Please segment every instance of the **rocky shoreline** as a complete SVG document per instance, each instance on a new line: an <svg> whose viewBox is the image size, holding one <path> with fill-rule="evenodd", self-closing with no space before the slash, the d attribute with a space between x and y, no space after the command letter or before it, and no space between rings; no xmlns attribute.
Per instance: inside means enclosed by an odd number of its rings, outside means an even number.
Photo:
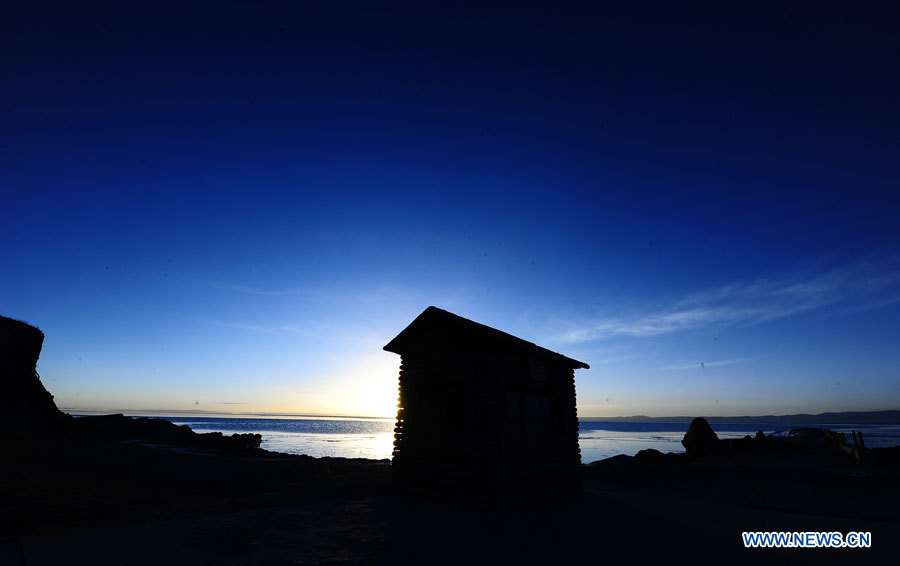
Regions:
<svg viewBox="0 0 900 566"><path fill-rule="evenodd" d="M284 455L259 449L260 435L199 434L165 420L114 415L74 418L58 411L34 370L43 336L5 318L0 325L6 339L10 328L32 336L3 350L2 385L24 399L0 426L0 565L51 564L458 564L462 562L536 564L614 560L630 563L668 561L676 554L695 563L880 564L900 556L900 448L868 449L858 434L854 443L842 435L817 429L796 429L783 438L765 435L720 441L704 419L696 419L684 439L684 455L645 449L634 456L617 456L582 466L582 493L564 497L533 497L488 509L469 506L465 501L422 498L393 490L389 461ZM745 549L740 541L741 531L871 531L874 545L868 549Z"/></svg>
<svg viewBox="0 0 900 566"><path fill-rule="evenodd" d="M609 559L634 563L665 560L674 552L690 555L693 563L739 563L880 564L900 550L900 525L896 511L900 502L900 476L895 463L884 465L839 454L819 435L791 438L757 437L748 442L723 441L723 450L699 456L645 450L634 456L618 456L582 466L583 493L565 498L535 498L489 509L471 507L463 501L427 499L392 490L389 462L284 455L244 446L215 448L94 434L68 433L1 434L0 443L5 462L0 475L0 564L63 564L71 554L85 559L74 564L457 564L463 561L532 564ZM870 531L874 541L872 549L744 549L739 534L748 530L827 531Z"/></svg>

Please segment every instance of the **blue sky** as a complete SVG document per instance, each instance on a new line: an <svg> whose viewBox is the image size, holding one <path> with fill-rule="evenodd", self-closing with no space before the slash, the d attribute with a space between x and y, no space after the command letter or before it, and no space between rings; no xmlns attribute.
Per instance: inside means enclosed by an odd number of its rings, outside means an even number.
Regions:
<svg viewBox="0 0 900 566"><path fill-rule="evenodd" d="M698 6L696 12L649 3L633 8L566 6L550 12L525 4L511 7L322 5L203 3L187 7L17 5L0 25L4 85L0 92L0 213L1 313L36 324L47 334L38 370L60 406L72 409L307 413L392 415L399 359L380 349L428 305L436 305L587 362L592 368L576 374L580 415L757 414L900 408L900 232L899 44L889 5L814 11L795 6Z"/></svg>

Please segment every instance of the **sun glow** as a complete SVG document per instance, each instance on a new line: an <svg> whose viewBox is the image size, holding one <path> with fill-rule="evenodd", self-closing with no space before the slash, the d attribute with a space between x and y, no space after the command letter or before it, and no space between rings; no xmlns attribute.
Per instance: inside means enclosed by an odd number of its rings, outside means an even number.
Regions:
<svg viewBox="0 0 900 566"><path fill-rule="evenodd" d="M394 418L397 412L398 392L399 357L385 352L362 358L338 374L330 376L327 383L323 388L324 395L320 398L320 406L317 412L338 415Z"/></svg>

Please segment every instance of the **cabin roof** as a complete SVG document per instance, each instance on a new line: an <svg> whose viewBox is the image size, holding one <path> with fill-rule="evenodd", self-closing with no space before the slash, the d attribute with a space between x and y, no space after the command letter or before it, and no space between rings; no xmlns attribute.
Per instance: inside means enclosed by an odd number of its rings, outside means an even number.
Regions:
<svg viewBox="0 0 900 566"><path fill-rule="evenodd" d="M437 339L456 340L480 344L495 344L506 349L520 350L534 356L552 361L576 369L582 368L589 369L588 364L567 357L486 325L475 322L434 306L429 306L411 323L383 348L386 351L399 354L407 353L429 346Z"/></svg>

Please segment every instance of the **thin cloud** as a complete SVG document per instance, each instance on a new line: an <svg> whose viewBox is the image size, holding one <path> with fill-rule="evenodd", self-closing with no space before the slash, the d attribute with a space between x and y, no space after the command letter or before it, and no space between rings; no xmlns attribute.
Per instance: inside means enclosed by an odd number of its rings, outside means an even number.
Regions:
<svg viewBox="0 0 900 566"><path fill-rule="evenodd" d="M316 300L323 295L324 291L319 289L303 287L269 288L238 284L226 281L191 278L184 278L184 281L204 288L241 294L254 296L275 298L282 297L297 297L304 299Z"/></svg>
<svg viewBox="0 0 900 566"><path fill-rule="evenodd" d="M845 313L874 309L898 303L900 287L900 259L893 257L880 261L866 259L844 267L816 273L801 272L774 279L763 278L748 282L739 282L690 294L660 312L642 314L629 318L601 318L589 323L568 328L559 336L558 341L564 343L577 343L617 337L651 337L713 326L748 326L785 318L826 308L842 308Z"/></svg>
<svg viewBox="0 0 900 566"><path fill-rule="evenodd" d="M839 314L850 314L875 310L888 307L900 303L900 296L894 296L864 304L859 305L842 310Z"/></svg>
<svg viewBox="0 0 900 566"><path fill-rule="evenodd" d="M230 290L250 295L276 297L285 296L304 296L310 294L308 290L302 289L266 289L235 285L222 284L222 286Z"/></svg>
<svg viewBox="0 0 900 566"><path fill-rule="evenodd" d="M322 328L307 328L294 325L282 324L262 325L212 319L204 317L193 317L182 317L192 321L231 329L240 330L252 333L277 335L278 334L295 334L301 336L312 338L322 336Z"/></svg>
<svg viewBox="0 0 900 566"><path fill-rule="evenodd" d="M703 361L666 366L660 369L667 370L679 370L677 371L696 369L704 369L727 366L745 363L752 360L752 358L741 358L737 359L708 361Z"/></svg>
<svg viewBox="0 0 900 566"><path fill-rule="evenodd" d="M629 361L640 357L636 354L624 354L626 355L610 356L604 356L597 359L592 358L591 364L592 366L607 365L616 364L625 361Z"/></svg>
<svg viewBox="0 0 900 566"><path fill-rule="evenodd" d="M308 329L290 325L257 325L231 322L209 321L208 322L224 327L258 333L269 334L280 334L287 333L296 334L301 336L312 337L317 336L317 333Z"/></svg>

